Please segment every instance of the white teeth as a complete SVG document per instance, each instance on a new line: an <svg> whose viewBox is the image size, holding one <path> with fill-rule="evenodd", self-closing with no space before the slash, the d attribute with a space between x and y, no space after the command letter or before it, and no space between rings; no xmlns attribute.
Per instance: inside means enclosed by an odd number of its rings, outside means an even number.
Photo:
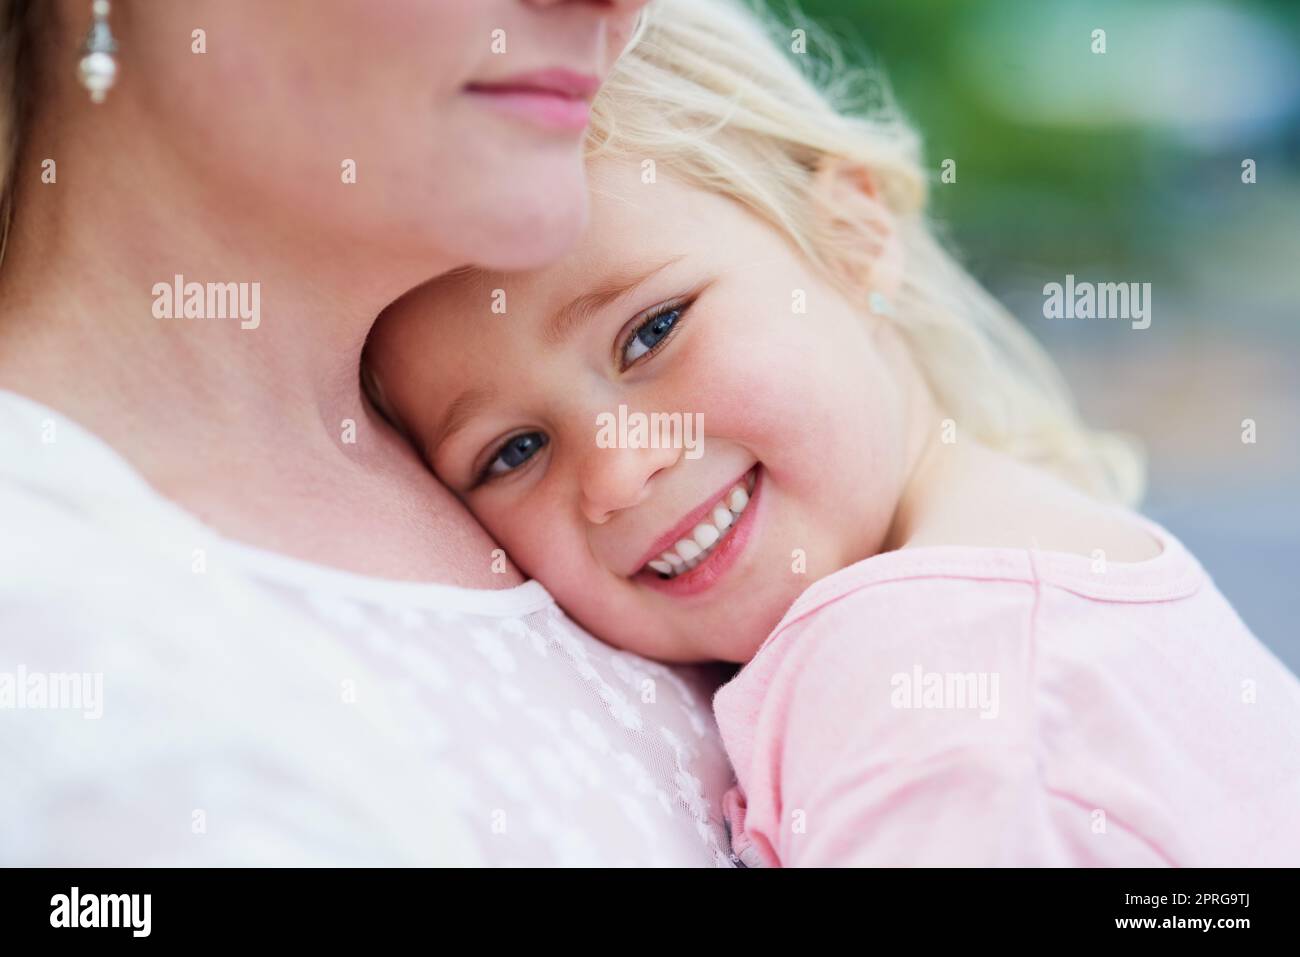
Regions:
<svg viewBox="0 0 1300 957"><path fill-rule="evenodd" d="M693 536L695 543L699 546L701 550L707 549L717 542L720 537L720 532L714 525L707 523L700 523L693 531Z"/></svg>
<svg viewBox="0 0 1300 957"><path fill-rule="evenodd" d="M733 523L734 519L733 515L729 509L719 504L714 510L712 514L712 520L718 529L725 531Z"/></svg>
<svg viewBox="0 0 1300 957"><path fill-rule="evenodd" d="M706 518L692 530L690 537L679 540L673 547L662 552L658 558L647 563L647 567L659 574L668 577L675 577L690 571L704 561L721 538L735 523L750 501L750 494L755 484L756 474L751 470L742 482L733 487Z"/></svg>

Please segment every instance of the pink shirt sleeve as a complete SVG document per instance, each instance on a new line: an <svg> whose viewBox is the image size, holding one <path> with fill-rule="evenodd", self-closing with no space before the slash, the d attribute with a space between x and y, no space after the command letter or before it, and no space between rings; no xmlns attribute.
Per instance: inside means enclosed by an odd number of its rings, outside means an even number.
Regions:
<svg viewBox="0 0 1300 957"><path fill-rule="evenodd" d="M715 697L715 711L740 783L724 800L735 854L745 864L796 866L1133 866L1300 863L1300 684L1246 629L1199 569L1169 538L1165 560L1087 580L1087 565L982 549L907 555L841 572L808 590L757 654Z"/></svg>
<svg viewBox="0 0 1300 957"><path fill-rule="evenodd" d="M907 866L1072 863L1071 849L1063 845L1053 818L1065 812L1085 819L1090 809L1045 787L1038 768L1025 693L1025 671L1033 665L1025 653L1033 595L1014 583L920 582L892 586L887 618L870 592L830 605L799 624L797 636L787 636L788 658L768 691L765 711L784 718L784 728L771 753L770 774L755 780L746 804L762 806L767 813L749 817L748 838L764 840L785 866ZM1163 864L1159 854L1122 829L1104 844L1106 863ZM968 609L960 617L934 614L943 607ZM954 706L959 692L967 706Z"/></svg>

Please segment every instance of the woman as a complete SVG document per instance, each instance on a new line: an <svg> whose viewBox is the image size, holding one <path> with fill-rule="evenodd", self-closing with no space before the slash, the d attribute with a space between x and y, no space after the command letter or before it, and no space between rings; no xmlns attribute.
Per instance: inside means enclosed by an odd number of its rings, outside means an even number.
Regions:
<svg viewBox="0 0 1300 957"><path fill-rule="evenodd" d="M524 583L487 536L362 399L357 360L375 314L414 284L466 262L507 270L538 265L563 252L586 218L580 143L587 100L632 31L637 0L314 3L99 4L4 2L3 118L12 147L2 165L7 224L0 298L0 763L16 769L0 798L0 860L7 864L336 863L716 863L724 860L717 802L730 777L708 709L709 673L670 669L605 648L567 622L537 583ZM485 297L483 314L448 321L506 321Z"/></svg>

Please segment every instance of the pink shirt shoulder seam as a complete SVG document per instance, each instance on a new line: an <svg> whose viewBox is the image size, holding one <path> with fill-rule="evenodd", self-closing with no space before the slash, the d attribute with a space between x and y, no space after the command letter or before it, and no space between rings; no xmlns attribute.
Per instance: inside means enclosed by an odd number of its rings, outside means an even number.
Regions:
<svg viewBox="0 0 1300 957"><path fill-rule="evenodd" d="M1199 592L1207 578L1199 564L1168 531L1141 516L1134 516L1163 545L1161 555L1142 563L1112 563L1111 570L1085 575L1078 568L1089 561L1081 555L1025 549L940 546L898 551L872 556L815 582L799 595L755 653L755 659L785 631L804 618L849 595L874 586L921 580L960 580L1048 585L1089 600L1142 603L1181 600Z"/></svg>

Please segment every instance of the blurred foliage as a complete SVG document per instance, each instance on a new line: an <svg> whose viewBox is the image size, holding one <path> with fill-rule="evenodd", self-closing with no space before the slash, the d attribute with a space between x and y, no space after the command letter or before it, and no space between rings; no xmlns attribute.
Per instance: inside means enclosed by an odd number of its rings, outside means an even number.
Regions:
<svg viewBox="0 0 1300 957"><path fill-rule="evenodd" d="M1110 278L1156 281L1200 302L1247 292L1261 327L1295 326L1300 252L1300 3L1184 0L803 0L793 7L771 0L769 6L795 25L810 18L839 43L851 63L880 66L904 115L921 131L932 180L932 211L950 230L973 271L1007 299L1034 288L1039 275L1103 273ZM957 160L957 184L939 184L939 165L945 157ZM1241 184L1241 161L1248 156L1258 163L1258 185ZM1106 53L1092 52L1092 30L1106 30ZM1186 310L1187 323L1206 322L1216 309Z"/></svg>

